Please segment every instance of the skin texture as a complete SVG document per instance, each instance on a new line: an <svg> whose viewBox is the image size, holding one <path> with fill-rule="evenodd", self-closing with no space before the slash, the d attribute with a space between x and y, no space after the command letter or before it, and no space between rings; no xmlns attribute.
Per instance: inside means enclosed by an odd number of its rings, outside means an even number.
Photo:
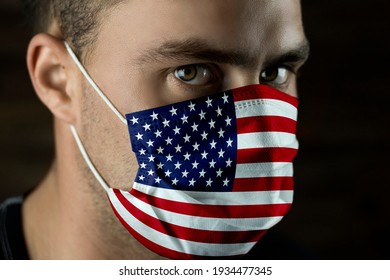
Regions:
<svg viewBox="0 0 390 280"><path fill-rule="evenodd" d="M124 115L128 113L207 95L231 88L260 83L266 69L279 69L279 77L268 84L292 95L297 95L295 73L307 57L307 47L301 20L300 3L296 0L239 1L229 0L167 1L144 0L124 2L106 14L95 44L84 64L90 75L116 107ZM104 191L92 175L81 156L69 129L70 124L75 126L86 149L95 166L109 185L114 188L130 190L138 168L135 157L131 150L127 128L113 113L88 84L65 50L57 25L54 21L48 34L38 34L31 41L27 56L29 72L37 95L53 114L55 131L56 156L52 166L45 179L27 199L23 206L24 228L29 253L32 259L155 259L159 257L141 245L127 232L114 215ZM201 63L201 72L207 71L202 84L191 85L179 80L175 74L177 67ZM283 72L281 67L285 65L289 70Z"/></svg>

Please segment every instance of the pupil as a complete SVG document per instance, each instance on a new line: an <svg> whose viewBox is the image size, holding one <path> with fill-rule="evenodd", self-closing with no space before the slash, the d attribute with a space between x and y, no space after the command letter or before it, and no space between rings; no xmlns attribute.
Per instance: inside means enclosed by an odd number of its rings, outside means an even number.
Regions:
<svg viewBox="0 0 390 280"><path fill-rule="evenodd" d="M193 70L188 68L186 69L185 69L184 73L185 71L185 75L191 75L192 71Z"/></svg>
<svg viewBox="0 0 390 280"><path fill-rule="evenodd" d="M264 75L264 79L269 82L270 81L272 81L276 79L279 73L278 69L276 68L271 68L273 69L269 69L265 71Z"/></svg>
<svg viewBox="0 0 390 280"><path fill-rule="evenodd" d="M187 81L189 81L195 78L197 74L197 71L195 67L191 66L189 67L184 68L180 71L182 71L182 80Z"/></svg>

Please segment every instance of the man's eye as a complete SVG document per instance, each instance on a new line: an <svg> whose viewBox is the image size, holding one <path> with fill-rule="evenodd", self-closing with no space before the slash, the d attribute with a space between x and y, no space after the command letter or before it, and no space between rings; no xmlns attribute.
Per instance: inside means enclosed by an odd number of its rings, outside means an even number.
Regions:
<svg viewBox="0 0 390 280"><path fill-rule="evenodd" d="M277 67L271 67L266 69L262 72L261 73L260 78L260 82L263 83L267 83L272 84L278 86L286 84L288 82L290 74L291 74L289 68L288 70L286 66L281 66Z"/></svg>
<svg viewBox="0 0 390 280"><path fill-rule="evenodd" d="M213 81L214 77L212 70L207 65L197 64L192 64L194 65L189 65L181 66L176 69L174 73L176 78L185 83L192 85L205 85Z"/></svg>

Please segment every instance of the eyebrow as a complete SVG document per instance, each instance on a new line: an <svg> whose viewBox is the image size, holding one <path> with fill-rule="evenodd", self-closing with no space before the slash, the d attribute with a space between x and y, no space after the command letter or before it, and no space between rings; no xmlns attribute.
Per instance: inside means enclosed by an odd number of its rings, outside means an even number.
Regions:
<svg viewBox="0 0 390 280"><path fill-rule="evenodd" d="M252 67L256 64L258 57L247 52L231 50L221 50L209 45L205 41L198 39L188 39L186 40L170 40L165 42L156 48L145 51L140 57L136 59L136 63L139 65L146 63L157 62L161 62L165 60L170 60L183 61L193 59L205 60L210 62L228 64L237 66ZM309 56L310 49L308 41L305 38L302 42L290 49L274 55L268 60L265 63L269 65L286 62L304 62Z"/></svg>
<svg viewBox="0 0 390 280"><path fill-rule="evenodd" d="M284 63L299 63L303 64L309 57L310 53L310 45L306 38L303 41L293 48L278 55L276 55L272 57L268 60L265 63L266 66L273 65L280 65Z"/></svg>

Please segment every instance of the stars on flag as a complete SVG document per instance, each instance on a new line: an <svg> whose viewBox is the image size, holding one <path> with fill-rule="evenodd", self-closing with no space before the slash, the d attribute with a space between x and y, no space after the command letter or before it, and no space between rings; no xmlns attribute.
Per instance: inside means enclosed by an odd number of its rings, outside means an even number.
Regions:
<svg viewBox="0 0 390 280"><path fill-rule="evenodd" d="M163 154L164 148L162 148L161 146L158 148L157 149L158 154Z"/></svg>
<svg viewBox="0 0 390 280"><path fill-rule="evenodd" d="M187 152L184 156L184 160L190 160L191 154L190 154Z"/></svg>
<svg viewBox="0 0 390 280"><path fill-rule="evenodd" d="M161 131L157 129L154 133L156 138L161 137L162 137L162 131Z"/></svg>
<svg viewBox="0 0 390 280"><path fill-rule="evenodd" d="M193 148L193 151L199 151L199 146L200 146L196 141L193 146L192 144Z"/></svg>
<svg viewBox="0 0 390 280"><path fill-rule="evenodd" d="M215 128L215 124L216 122L212 120L214 119L211 119L210 123L209 121L210 129L213 128Z"/></svg>
<svg viewBox="0 0 390 280"><path fill-rule="evenodd" d="M228 103L229 96L228 95L227 96L225 92L222 98L223 100L224 105L226 103Z"/></svg>
<svg viewBox="0 0 390 280"><path fill-rule="evenodd" d="M211 107L212 105L212 98L211 100L209 96L206 101L207 105L207 107Z"/></svg>
<svg viewBox="0 0 390 280"><path fill-rule="evenodd" d="M173 139L168 136L165 140L166 144L167 145L171 145L173 140Z"/></svg>
<svg viewBox="0 0 390 280"><path fill-rule="evenodd" d="M135 124L139 124L138 123L139 118L135 118L133 115L133 118L129 121L131 121L133 125Z"/></svg>
<svg viewBox="0 0 390 280"><path fill-rule="evenodd" d="M152 119L153 120L157 120L158 118L158 113L157 115L154 111L150 116Z"/></svg>
<svg viewBox="0 0 390 280"><path fill-rule="evenodd" d="M163 121L164 128L165 127L169 127L169 125L170 121L166 119Z"/></svg>
<svg viewBox="0 0 390 280"><path fill-rule="evenodd" d="M232 147L233 142L230 137L229 140L226 141L227 145L227 147Z"/></svg>
<svg viewBox="0 0 390 280"><path fill-rule="evenodd" d="M183 138L185 143L190 142L190 141L191 135L190 137L187 133Z"/></svg>
<svg viewBox="0 0 390 280"><path fill-rule="evenodd" d="M175 169L180 169L182 164L178 161L175 165L174 163L175 166Z"/></svg>
<svg viewBox="0 0 390 280"><path fill-rule="evenodd" d="M187 116L183 114L183 117L181 118L182 122L182 124L187 123L188 123L188 116Z"/></svg>
<svg viewBox="0 0 390 280"><path fill-rule="evenodd" d="M178 144L175 148L176 152L176 153L180 153L182 148L183 147Z"/></svg>
<svg viewBox="0 0 390 280"><path fill-rule="evenodd" d="M144 124L143 127L145 130L146 131L150 131L150 124L146 123L145 122L145 126Z"/></svg>
<svg viewBox="0 0 390 280"><path fill-rule="evenodd" d="M193 169L197 169L199 164L195 159L195 162L192 163Z"/></svg>
<svg viewBox="0 0 390 280"><path fill-rule="evenodd" d="M222 150L222 147L218 153L219 157L220 158L224 158L225 151Z"/></svg>
<svg viewBox="0 0 390 280"><path fill-rule="evenodd" d="M139 133L136 135L137 140L142 140L143 139L143 135Z"/></svg>
<svg viewBox="0 0 390 280"><path fill-rule="evenodd" d="M226 119L225 118L226 126L231 126L231 122L232 120L228 115Z"/></svg>
<svg viewBox="0 0 390 280"><path fill-rule="evenodd" d="M206 119L205 115L206 115L205 111L204 113L202 109L200 113L199 112L200 120Z"/></svg>
<svg viewBox="0 0 390 280"><path fill-rule="evenodd" d="M180 129L182 128L178 128L176 125L175 129L173 129L175 135L180 134Z"/></svg>
<svg viewBox="0 0 390 280"><path fill-rule="evenodd" d="M195 111L195 103L194 105L191 101L190 104L188 106L190 110L191 111Z"/></svg>
<svg viewBox="0 0 390 280"><path fill-rule="evenodd" d="M216 149L217 141L216 143L213 139L212 142L210 142L211 149Z"/></svg>
<svg viewBox="0 0 390 280"><path fill-rule="evenodd" d="M217 114L217 116L222 116L222 110L218 105L218 109L216 110Z"/></svg>
<svg viewBox="0 0 390 280"><path fill-rule="evenodd" d="M173 107L172 108L169 112L170 112L172 116L177 115L177 109Z"/></svg>
<svg viewBox="0 0 390 280"><path fill-rule="evenodd" d="M194 186L194 185L196 181L192 178L189 182L189 186Z"/></svg>
<svg viewBox="0 0 390 280"><path fill-rule="evenodd" d="M177 185L178 181L179 182L175 177L172 181L172 185Z"/></svg>
<svg viewBox="0 0 390 280"><path fill-rule="evenodd" d="M187 177L189 173L187 170L184 170L182 173L182 177Z"/></svg>
<svg viewBox="0 0 390 280"><path fill-rule="evenodd" d="M198 127L199 125L195 123L191 126L194 133L194 131L198 131Z"/></svg>
<svg viewBox="0 0 390 280"><path fill-rule="evenodd" d="M237 142L235 134L234 114L234 101L229 91L221 94L208 96L195 100L183 102L127 115L133 149L137 154L139 165L139 171L136 178L138 182L156 187L177 188L185 190L212 191L230 191L234 182L236 149Z"/></svg>
<svg viewBox="0 0 390 280"><path fill-rule="evenodd" d="M148 142L146 142L148 146L149 147L153 147L154 141L153 142L150 138Z"/></svg>

